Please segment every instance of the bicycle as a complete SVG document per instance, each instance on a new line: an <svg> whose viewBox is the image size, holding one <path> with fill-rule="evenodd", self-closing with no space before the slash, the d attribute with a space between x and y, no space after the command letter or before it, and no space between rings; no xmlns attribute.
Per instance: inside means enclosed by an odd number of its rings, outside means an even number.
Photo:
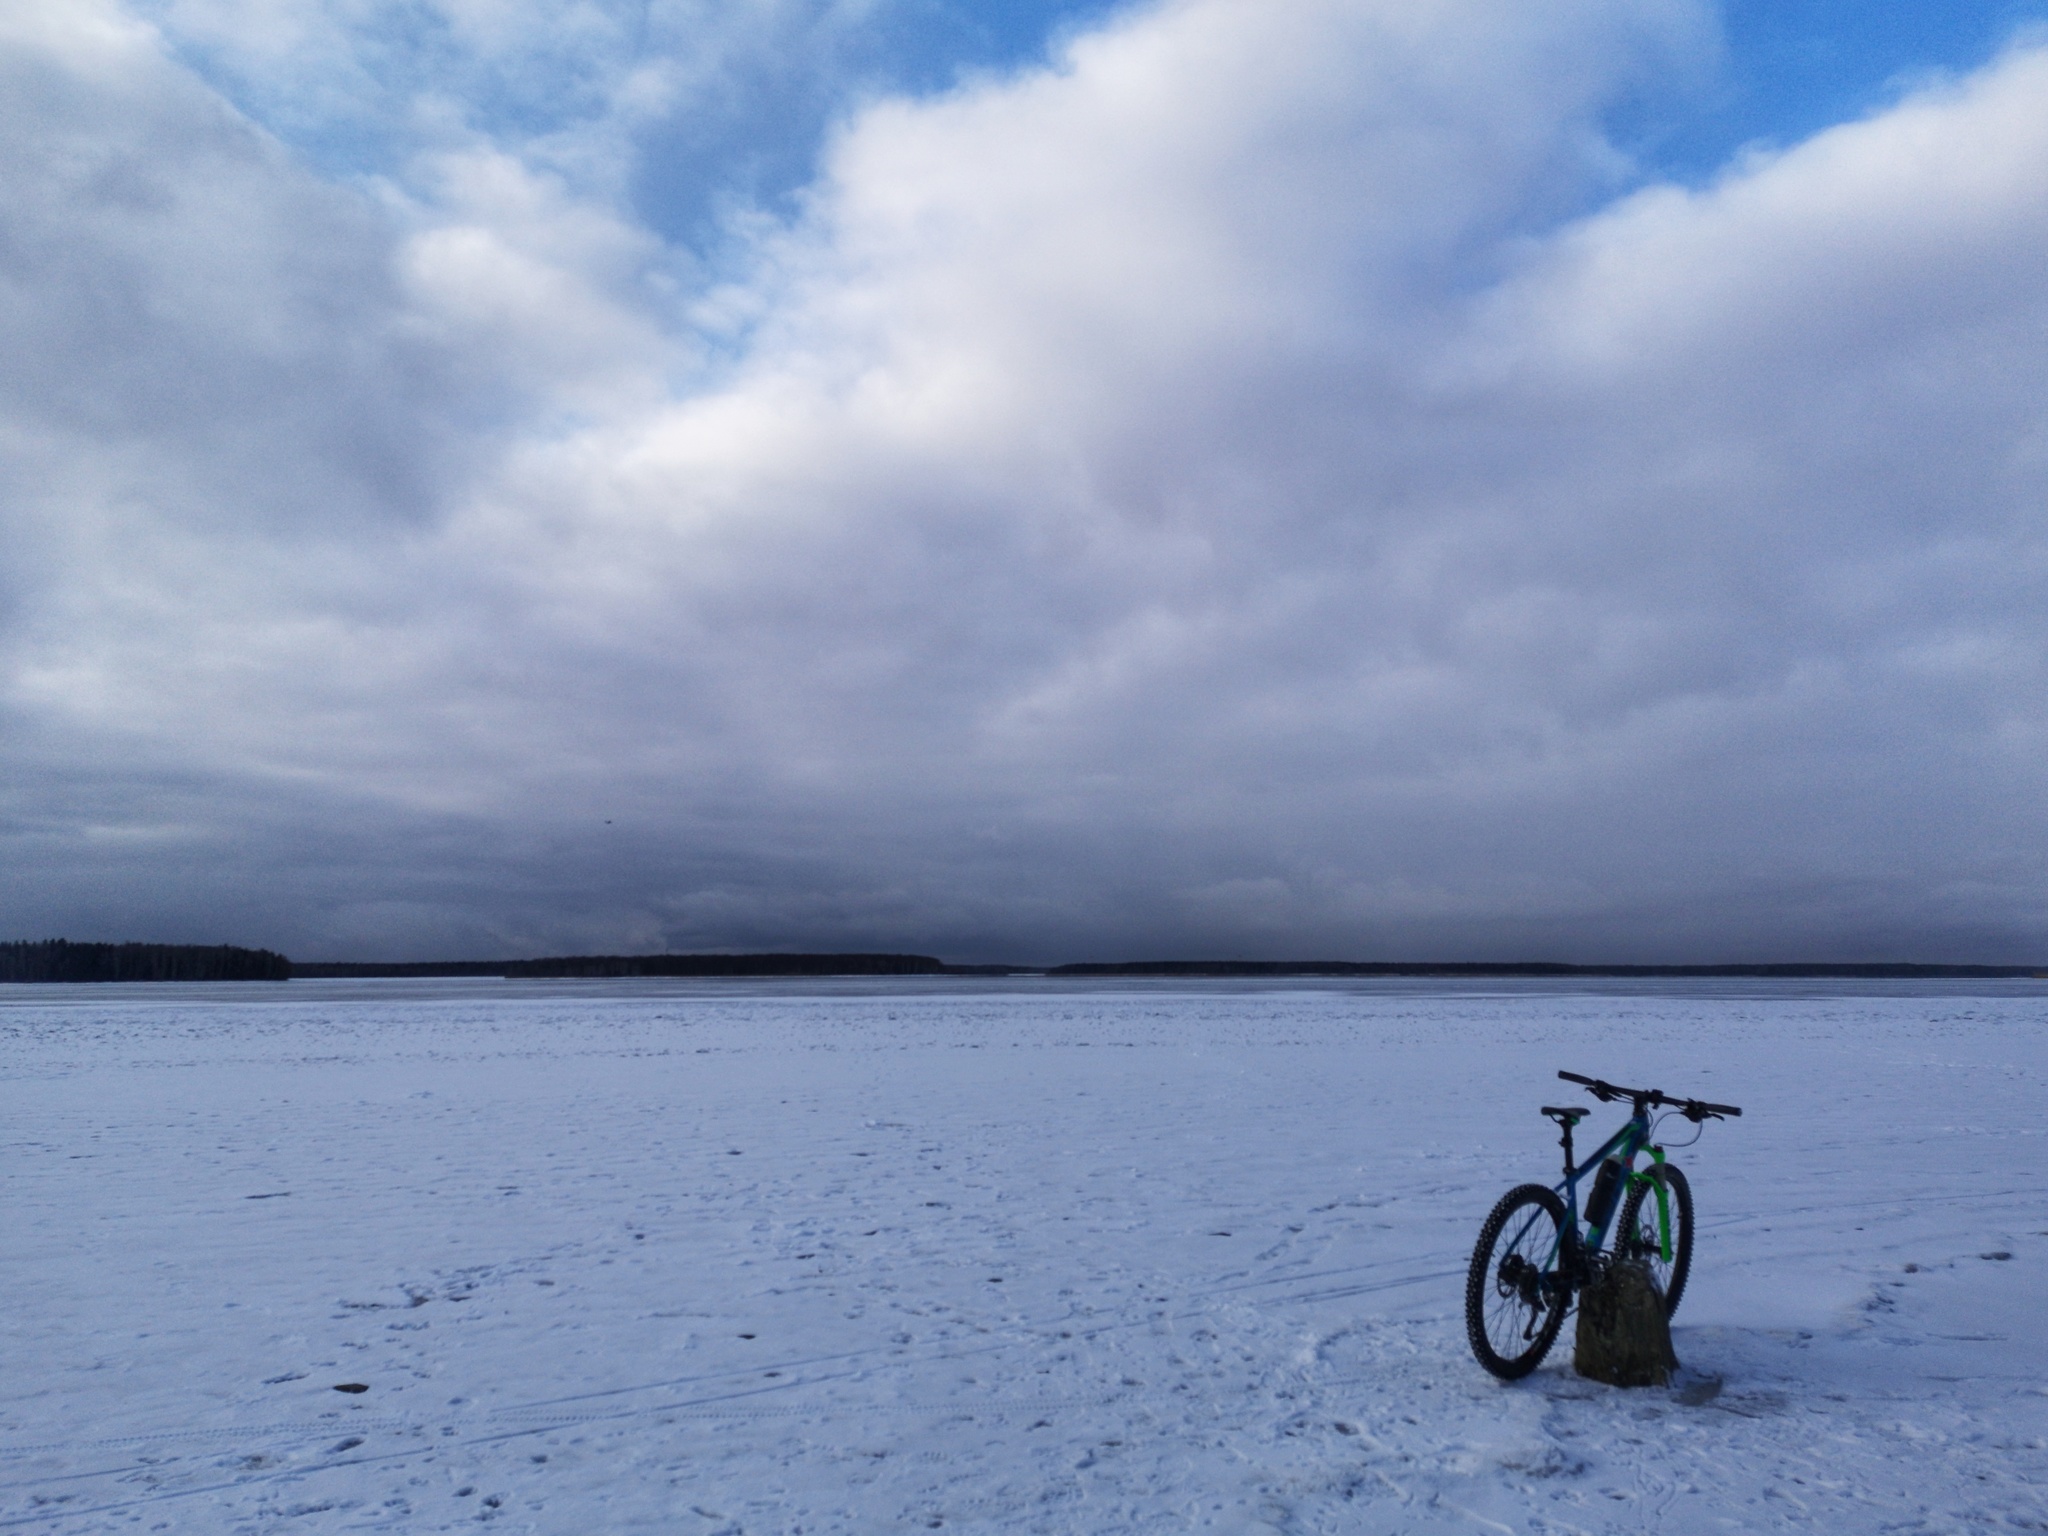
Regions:
<svg viewBox="0 0 2048 1536"><path fill-rule="evenodd" d="M1588 1109L1545 1105L1540 1112L1559 1123L1565 1176L1555 1187L1524 1183L1499 1199L1481 1229L1468 1272L1465 1309L1468 1339L1479 1364L1501 1380L1519 1379L1534 1370L1552 1346L1577 1294L1616 1260L1646 1261L1663 1297L1666 1317L1676 1312L1689 1275L1693 1249L1693 1205L1688 1180L1653 1137L1664 1120L1676 1113L1704 1130L1705 1120L1741 1116L1738 1107L1667 1096L1660 1091L1626 1088L1561 1070L1559 1078L1583 1085L1602 1104L1624 1098L1633 1105L1630 1119L1594 1153L1574 1166L1573 1131ZM1580 1232L1578 1185L1590 1170L1595 1173ZM1647 1149L1652 1165L1638 1172L1634 1159ZM1618 1204L1612 1252L1603 1251Z"/></svg>

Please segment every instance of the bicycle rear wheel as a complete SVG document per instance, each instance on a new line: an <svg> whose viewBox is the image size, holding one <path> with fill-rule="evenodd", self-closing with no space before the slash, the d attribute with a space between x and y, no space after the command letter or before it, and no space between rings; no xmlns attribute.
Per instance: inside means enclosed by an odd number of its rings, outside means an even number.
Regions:
<svg viewBox="0 0 2048 1536"><path fill-rule="evenodd" d="M1688 1279L1693 1247L1693 1204L1688 1182L1678 1166L1666 1163L1646 1171L1652 1181L1662 1180L1667 1190L1673 1255L1667 1263L1663 1256L1654 1183L1631 1187L1623 1206L1616 1237L1616 1253L1623 1258L1640 1258L1646 1261L1663 1294L1666 1318L1675 1314Z"/></svg>
<svg viewBox="0 0 2048 1536"><path fill-rule="evenodd" d="M1564 1204L1550 1189L1532 1184L1516 1187L1501 1198L1483 1224L1469 1267L1466 1290L1466 1320L1469 1344L1480 1364L1497 1377L1511 1381L1532 1372L1555 1342L1571 1296L1562 1269L1566 1219Z"/></svg>

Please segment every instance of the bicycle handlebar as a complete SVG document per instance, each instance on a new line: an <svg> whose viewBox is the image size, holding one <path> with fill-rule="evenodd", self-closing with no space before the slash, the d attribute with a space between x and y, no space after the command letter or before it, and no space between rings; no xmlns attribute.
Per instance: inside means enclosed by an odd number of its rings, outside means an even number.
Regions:
<svg viewBox="0 0 2048 1536"><path fill-rule="evenodd" d="M1566 1071L1559 1070L1558 1078L1584 1085L1601 1103L1624 1098L1646 1107L1669 1106L1675 1108L1687 1119L1699 1124L1708 1118L1740 1117L1742 1110L1738 1107L1667 1096L1660 1091L1627 1088Z"/></svg>

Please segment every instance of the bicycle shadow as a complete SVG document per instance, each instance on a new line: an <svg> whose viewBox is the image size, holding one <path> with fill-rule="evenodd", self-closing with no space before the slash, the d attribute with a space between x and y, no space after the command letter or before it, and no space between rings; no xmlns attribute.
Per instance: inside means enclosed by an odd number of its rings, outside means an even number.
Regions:
<svg viewBox="0 0 2048 1536"><path fill-rule="evenodd" d="M1617 1388L1580 1375L1573 1369L1570 1330L1560 1340L1556 1360L1530 1378L1530 1383L1555 1401L1631 1400L1761 1419L1789 1411L1800 1398L1816 1396L1839 1398L1875 1387L1877 1379L1859 1363L1835 1358L1838 1352L1812 1330L1793 1328L1744 1328L1725 1325L1673 1326L1673 1348L1681 1364L1666 1387Z"/></svg>
<svg viewBox="0 0 2048 1536"><path fill-rule="evenodd" d="M1729 1324L1673 1325L1671 1340L1681 1368L1664 1388L1616 1388L1582 1377L1572 1369L1570 1332L1560 1339L1556 1362L1530 1379L1548 1396L1561 1401L1616 1397L1668 1402L1675 1407L1762 1418L1791 1411L1795 1406L1894 1400L1904 1391L1950 1395L1969 1382L1991 1388L1996 1381L2028 1375L2010 1356L2011 1341L1999 1332L1907 1332L1847 1323L1836 1328L1750 1327Z"/></svg>

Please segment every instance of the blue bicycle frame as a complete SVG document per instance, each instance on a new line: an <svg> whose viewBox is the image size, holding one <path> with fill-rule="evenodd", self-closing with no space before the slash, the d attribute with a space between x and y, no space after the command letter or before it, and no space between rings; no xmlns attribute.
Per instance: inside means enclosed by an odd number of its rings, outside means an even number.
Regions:
<svg viewBox="0 0 2048 1536"><path fill-rule="evenodd" d="M1596 1173L1611 1156L1620 1162L1623 1188L1652 1182L1657 1203L1660 1251L1666 1264L1672 1259L1672 1240L1668 1201L1664 1181L1635 1169L1635 1158L1647 1148L1655 1166L1665 1162L1664 1149L1649 1144L1651 1128L1646 1107L1638 1106L1627 1122L1596 1150L1574 1166L1572 1162L1572 1122L1561 1122L1561 1140L1566 1156L1566 1177L1553 1187L1564 1199L1568 1215L1567 1229L1583 1254L1597 1253L1603 1247L1612 1224L1625 1203L1620 1188L1598 1227L1588 1222L1582 1233L1577 1184L1589 1173Z"/></svg>

